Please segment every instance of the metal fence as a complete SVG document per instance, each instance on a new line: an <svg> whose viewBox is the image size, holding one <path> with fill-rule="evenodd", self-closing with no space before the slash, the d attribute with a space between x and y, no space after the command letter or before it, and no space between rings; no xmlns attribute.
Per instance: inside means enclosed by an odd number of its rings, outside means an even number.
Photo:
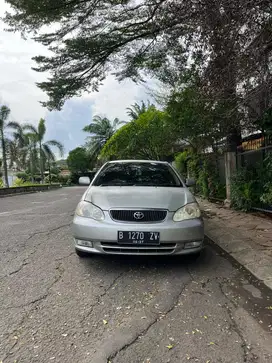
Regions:
<svg viewBox="0 0 272 363"><path fill-rule="evenodd" d="M248 139L249 140L244 140L241 145L237 149L237 166L238 170L242 168L247 168L256 169L262 167L266 158L272 153L272 135L255 135ZM260 204L253 209L267 212L272 213L272 206L264 203L263 204L260 200Z"/></svg>

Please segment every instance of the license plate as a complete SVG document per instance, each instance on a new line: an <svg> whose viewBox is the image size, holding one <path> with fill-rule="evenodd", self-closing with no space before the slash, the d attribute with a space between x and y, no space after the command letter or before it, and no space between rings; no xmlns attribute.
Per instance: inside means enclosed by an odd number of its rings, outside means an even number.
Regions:
<svg viewBox="0 0 272 363"><path fill-rule="evenodd" d="M160 233L158 232L133 232L119 231L118 234L118 243L121 244L128 244L143 245L141 244L158 245L160 242Z"/></svg>

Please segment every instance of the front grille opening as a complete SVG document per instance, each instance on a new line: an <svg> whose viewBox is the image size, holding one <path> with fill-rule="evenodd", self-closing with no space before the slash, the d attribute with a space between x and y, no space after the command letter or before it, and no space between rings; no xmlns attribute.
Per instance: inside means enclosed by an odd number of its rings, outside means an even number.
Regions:
<svg viewBox="0 0 272 363"><path fill-rule="evenodd" d="M101 242L101 246L102 248L105 253L116 254L170 254L174 253L176 247L176 243L162 243L161 242L159 246L153 246L145 244L146 245L141 245L123 244L121 245L115 242Z"/></svg>
<svg viewBox="0 0 272 363"><path fill-rule="evenodd" d="M176 247L176 243L161 243L157 246L151 245L153 244L135 245L130 243L126 244L119 244L115 242L101 242L101 246L104 247L116 247L123 248L127 247L129 248L133 247L141 249L142 248L151 247L155 249L162 248L174 248Z"/></svg>
<svg viewBox="0 0 272 363"><path fill-rule="evenodd" d="M111 210L110 212L111 218L117 221L142 223L149 222L159 222L164 221L167 215L167 211L165 210Z"/></svg>
<svg viewBox="0 0 272 363"><path fill-rule="evenodd" d="M131 248L105 248L106 247L103 248L104 252L112 254L172 254L174 251L175 250L170 248L166 249L159 249L137 248L129 249Z"/></svg>

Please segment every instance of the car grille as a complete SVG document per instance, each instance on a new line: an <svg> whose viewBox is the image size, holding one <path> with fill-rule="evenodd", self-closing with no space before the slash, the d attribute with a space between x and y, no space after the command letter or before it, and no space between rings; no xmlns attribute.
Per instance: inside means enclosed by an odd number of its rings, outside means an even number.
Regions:
<svg viewBox="0 0 272 363"><path fill-rule="evenodd" d="M161 244L157 246L145 245L144 246L140 245L125 244L119 245L118 243L112 242L101 242L101 246L103 250L105 253L116 254L132 254L137 255L141 254L146 255L172 254L175 250L176 246L176 243L161 243Z"/></svg>
<svg viewBox="0 0 272 363"><path fill-rule="evenodd" d="M167 211L165 210L111 210L110 212L112 219L122 222L135 222L139 223L154 222L159 222L164 221L167 215ZM135 215L136 213L141 214L141 218L137 218Z"/></svg>

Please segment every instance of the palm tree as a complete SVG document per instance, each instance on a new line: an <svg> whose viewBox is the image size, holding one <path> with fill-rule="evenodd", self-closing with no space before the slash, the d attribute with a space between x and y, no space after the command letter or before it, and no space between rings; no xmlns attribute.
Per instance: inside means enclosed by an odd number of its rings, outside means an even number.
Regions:
<svg viewBox="0 0 272 363"><path fill-rule="evenodd" d="M114 134L117 131L118 127L126 122L120 120L117 118L115 118L112 123L108 118L95 115L93 119L91 124L84 127L82 130L91 134L91 136L87 138L86 146L92 157L97 158L101 150L106 143Z"/></svg>
<svg viewBox="0 0 272 363"><path fill-rule="evenodd" d="M127 108L127 113L131 120L134 121L138 119L140 115L144 113L150 109L151 108L155 108L155 106L148 101L146 105L142 100L141 103L142 104L134 103L131 107Z"/></svg>
<svg viewBox="0 0 272 363"><path fill-rule="evenodd" d="M24 134L23 127L19 124L13 122L9 125L12 126L14 130L12 134L13 138L7 140L6 150L7 152L7 158L9 161L9 168L11 168L15 166L20 170L25 169L26 167L26 152L27 136L28 135Z"/></svg>
<svg viewBox="0 0 272 363"><path fill-rule="evenodd" d="M13 128L17 130L21 129L18 123L14 122L9 122L7 121L9 117L10 113L10 109L7 106L3 105L0 109L0 140L2 152L2 156L4 173L4 183L6 187L9 187L8 174L8 158L9 148L8 146L10 141L6 138L5 134L5 130L8 128Z"/></svg>
<svg viewBox="0 0 272 363"><path fill-rule="evenodd" d="M37 147L39 151L40 166L40 170L42 182L44 181L44 169L46 161L49 162L55 160L55 156L51 148L52 146L57 148L59 151L61 156L63 156L64 148L63 144L56 140L44 141L46 130L45 119L40 119L39 123L37 128L30 124L24 125L23 130L29 130L30 132L29 136L31 141L30 145L31 155Z"/></svg>

